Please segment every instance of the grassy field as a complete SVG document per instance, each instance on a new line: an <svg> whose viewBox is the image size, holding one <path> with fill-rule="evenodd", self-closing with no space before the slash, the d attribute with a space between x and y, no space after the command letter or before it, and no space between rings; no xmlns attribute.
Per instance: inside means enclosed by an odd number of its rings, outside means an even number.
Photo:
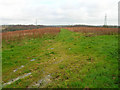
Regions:
<svg viewBox="0 0 120 90"><path fill-rule="evenodd" d="M109 35L91 36L78 32L74 32L63 29L61 29L61 32L57 35L44 35L43 37L39 38L32 38L26 39L19 41L9 41L7 42L3 40L2 51L2 62L3 68L2 66L3 82L4 88L41 88L45 87L50 88L100 88L118 88L118 36L116 35ZM7 83L10 82L12 83Z"/></svg>

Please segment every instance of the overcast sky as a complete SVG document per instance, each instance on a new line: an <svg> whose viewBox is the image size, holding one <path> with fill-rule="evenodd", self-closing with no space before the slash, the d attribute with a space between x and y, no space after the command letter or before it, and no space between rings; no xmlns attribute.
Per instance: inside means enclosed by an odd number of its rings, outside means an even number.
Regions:
<svg viewBox="0 0 120 90"><path fill-rule="evenodd" d="M107 23L110 25L117 25L118 23L118 4L119 0L0 0L0 24L35 24L36 18L38 24L50 25L54 24L55 25L61 25L61 24L65 25L80 24L98 25L102 25L104 24L105 12L107 15Z"/></svg>

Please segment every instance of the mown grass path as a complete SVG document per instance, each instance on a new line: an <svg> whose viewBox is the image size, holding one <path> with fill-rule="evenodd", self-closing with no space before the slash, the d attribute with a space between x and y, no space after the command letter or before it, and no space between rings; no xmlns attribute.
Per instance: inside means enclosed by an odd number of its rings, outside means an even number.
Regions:
<svg viewBox="0 0 120 90"><path fill-rule="evenodd" d="M95 36L89 37L81 33L77 33L73 32L63 29L61 29L61 31L57 36L47 35L41 38L31 39L25 39L22 41L7 43L3 41L3 83L6 83L12 79L26 74L31 72L31 75L22 79L20 79L13 83L4 87L9 88L13 88L11 87L19 88L35 87L62 88L69 88L73 87L86 88L117 88L118 86L118 57L117 53L118 45L118 36L114 35ZM23 65L25 66L15 72L12 71ZM35 60L33 61L29 61L33 59Z"/></svg>

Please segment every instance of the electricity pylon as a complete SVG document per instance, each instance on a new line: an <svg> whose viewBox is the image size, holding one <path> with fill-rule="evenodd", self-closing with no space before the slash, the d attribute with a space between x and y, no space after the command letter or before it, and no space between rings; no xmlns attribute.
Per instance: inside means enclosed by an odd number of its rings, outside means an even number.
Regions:
<svg viewBox="0 0 120 90"><path fill-rule="evenodd" d="M107 14L105 14L104 26L107 26Z"/></svg>
<svg viewBox="0 0 120 90"><path fill-rule="evenodd" d="M37 25L37 18L36 20L36 27Z"/></svg>

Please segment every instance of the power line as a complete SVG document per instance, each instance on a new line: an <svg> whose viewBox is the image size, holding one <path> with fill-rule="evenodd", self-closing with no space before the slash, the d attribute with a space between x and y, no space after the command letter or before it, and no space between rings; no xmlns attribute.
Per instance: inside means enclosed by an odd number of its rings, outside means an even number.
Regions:
<svg viewBox="0 0 120 90"><path fill-rule="evenodd" d="M106 10L106 12L110 11L117 6L118 6L118 1L115 1L111 6L110 8Z"/></svg>
<svg viewBox="0 0 120 90"><path fill-rule="evenodd" d="M114 7L115 8L117 5L118 7L118 1L115 1L111 6L111 7L106 10L105 12L106 14L107 13L106 15L105 13L105 16L104 24L106 27L107 23L107 15L108 13L111 13L112 15L113 11L112 13Z"/></svg>

